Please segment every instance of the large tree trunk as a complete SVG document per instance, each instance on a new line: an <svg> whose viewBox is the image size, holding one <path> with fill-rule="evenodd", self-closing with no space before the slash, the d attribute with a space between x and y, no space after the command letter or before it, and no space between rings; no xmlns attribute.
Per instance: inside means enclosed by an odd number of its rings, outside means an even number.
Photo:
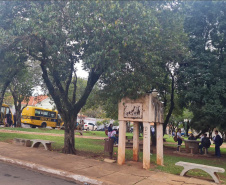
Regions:
<svg viewBox="0 0 226 185"><path fill-rule="evenodd" d="M69 89L74 71L74 60L71 60L71 68L68 73L69 74L67 80L66 84L63 85L61 82L61 76L58 75L58 71L53 67L53 72L49 72L47 64L49 63L48 57L48 53L46 53L46 43L43 39L42 46L42 50L41 50L43 58L40 65L42 70L42 76L51 96L53 99L56 106L64 121L65 131L64 143L64 147L63 151L67 154L76 154L75 146L74 131L78 113L85 104L94 86L100 77L103 71L96 72L96 68L92 68L90 71L86 87L82 96L77 102L76 100L76 85L77 79L74 83L74 88L72 100L68 97ZM99 69L102 69L101 65Z"/></svg>
<svg viewBox="0 0 226 185"><path fill-rule="evenodd" d="M188 136L188 134L190 127L190 123L191 122L187 121L187 125L186 136Z"/></svg>
<svg viewBox="0 0 226 185"><path fill-rule="evenodd" d="M18 72L19 70L15 68L15 70L9 74L8 78L6 79L1 89L0 90L0 111L1 109L1 108L3 101L6 89L7 89L11 82L13 78Z"/></svg>
<svg viewBox="0 0 226 185"><path fill-rule="evenodd" d="M21 127L21 116L22 110L20 109L18 110L16 110L16 127Z"/></svg>
<svg viewBox="0 0 226 185"><path fill-rule="evenodd" d="M165 134L167 125L168 125L169 121L174 109L174 77L171 73L172 80L171 85L171 93L170 104L170 108L165 120L163 126L163 134Z"/></svg>
<svg viewBox="0 0 226 185"><path fill-rule="evenodd" d="M6 80L1 89L0 90L0 111L1 109L2 105L5 93L5 92L11 81L11 78L10 80Z"/></svg>
<svg viewBox="0 0 226 185"><path fill-rule="evenodd" d="M64 141L64 147L63 152L67 154L76 154L75 145L75 139L74 135L75 125L77 118L76 120L77 116L77 113L76 116L70 115L73 113L69 113L69 115L64 119L65 123L64 124L65 128Z"/></svg>
<svg viewBox="0 0 226 185"><path fill-rule="evenodd" d="M22 111L27 105L26 106L22 108L21 104L22 100L18 100L18 98L16 94L11 90L12 96L13 94L14 103L16 114L16 127L21 127L21 115Z"/></svg>

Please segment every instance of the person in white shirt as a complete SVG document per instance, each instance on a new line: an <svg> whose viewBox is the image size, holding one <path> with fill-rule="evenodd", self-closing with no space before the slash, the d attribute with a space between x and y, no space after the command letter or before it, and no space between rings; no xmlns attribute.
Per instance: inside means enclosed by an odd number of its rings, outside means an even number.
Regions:
<svg viewBox="0 0 226 185"><path fill-rule="evenodd" d="M114 144L118 145L118 139L116 129L114 129L111 133L111 138L115 139L114 140Z"/></svg>
<svg viewBox="0 0 226 185"><path fill-rule="evenodd" d="M112 131L113 124L110 124L108 128L108 137L110 138L111 137L111 133L113 130Z"/></svg>

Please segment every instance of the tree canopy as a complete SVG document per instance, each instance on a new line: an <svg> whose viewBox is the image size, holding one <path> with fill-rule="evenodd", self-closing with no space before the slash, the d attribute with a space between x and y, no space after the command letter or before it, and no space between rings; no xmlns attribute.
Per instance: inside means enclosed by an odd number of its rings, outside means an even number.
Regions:
<svg viewBox="0 0 226 185"><path fill-rule="evenodd" d="M225 73L226 69L225 51L226 37L225 30L226 32L226 3L223 1L209 1L205 2L193 2L188 4L187 9L187 13L184 25L185 31L189 37L189 56L183 61L178 64L180 65L179 72L179 87L182 103L192 111L194 116L191 122L192 127L200 131L207 131L216 127L225 127L226 99Z"/></svg>
<svg viewBox="0 0 226 185"><path fill-rule="evenodd" d="M154 39L159 31L156 19L151 10L145 8L142 3L133 1L132 2L126 1L21 1L17 2L12 2L10 12L6 14L11 22L2 28L10 30L10 38L17 37L16 41L12 39L11 43L18 41L23 44L22 48L26 48L27 54L35 61L39 61L42 71L42 76L50 95L53 99L59 112L63 118L65 123L65 140L64 151L67 153L75 153L74 144L74 123L78 113L85 104L94 86L101 76L108 75L115 72L123 66L128 66L139 61L147 60L146 55L142 55L154 45ZM89 74L86 87L80 98L76 96L78 77L77 79L75 64L82 60L84 68ZM69 87L73 87L73 93L69 95ZM2 5L7 6L7 3L3 2ZM11 15L16 12L15 16Z"/></svg>

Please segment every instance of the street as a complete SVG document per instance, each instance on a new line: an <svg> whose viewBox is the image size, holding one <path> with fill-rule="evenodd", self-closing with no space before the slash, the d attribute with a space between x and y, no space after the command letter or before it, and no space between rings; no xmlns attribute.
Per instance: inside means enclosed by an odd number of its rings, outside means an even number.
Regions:
<svg viewBox="0 0 226 185"><path fill-rule="evenodd" d="M43 174L23 168L19 166L17 166L2 162L0 162L0 185L74 185L77 183L70 181L64 180L56 177L47 175L48 174Z"/></svg>

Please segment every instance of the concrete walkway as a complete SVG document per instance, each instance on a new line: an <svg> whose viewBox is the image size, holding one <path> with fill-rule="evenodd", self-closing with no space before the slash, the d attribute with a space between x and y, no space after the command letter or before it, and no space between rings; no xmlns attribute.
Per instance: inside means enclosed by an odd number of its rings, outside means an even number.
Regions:
<svg viewBox="0 0 226 185"><path fill-rule="evenodd" d="M78 182L90 184L110 184L114 185L118 184L125 185L147 185L151 184L156 185L184 185L189 184L198 185L205 185L216 184L212 182L189 177L181 177L178 175L174 175L166 173L150 171L142 169L142 163L128 162L124 165L120 166L115 163L112 164L80 156L70 155L49 151L43 150L43 148L35 149L37 148L30 148L22 146L0 142L0 160L11 163L24 166L36 170L72 179Z"/></svg>

